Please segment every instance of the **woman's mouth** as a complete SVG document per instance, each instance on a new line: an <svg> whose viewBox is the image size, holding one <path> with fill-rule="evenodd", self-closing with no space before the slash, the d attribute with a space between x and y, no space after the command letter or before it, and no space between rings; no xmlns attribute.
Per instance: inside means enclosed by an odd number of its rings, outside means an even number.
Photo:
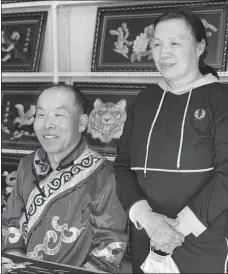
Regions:
<svg viewBox="0 0 228 274"><path fill-rule="evenodd" d="M161 70L162 69L167 69L172 67L176 64L174 63L160 63Z"/></svg>

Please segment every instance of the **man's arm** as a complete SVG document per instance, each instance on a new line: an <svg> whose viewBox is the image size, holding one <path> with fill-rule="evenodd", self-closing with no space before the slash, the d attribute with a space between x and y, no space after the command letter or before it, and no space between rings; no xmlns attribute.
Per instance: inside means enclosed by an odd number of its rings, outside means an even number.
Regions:
<svg viewBox="0 0 228 274"><path fill-rule="evenodd" d="M116 186L115 177L113 173L107 181L103 190L96 204L92 213L92 223L93 229L92 248L90 254L89 259L85 265L85 267L92 266L97 270L101 270L106 272L117 273L119 272L120 264L126 249L128 240L128 236L125 230L126 230L127 216L122 207L118 199L116 192Z"/></svg>
<svg viewBox="0 0 228 274"><path fill-rule="evenodd" d="M10 254L24 256L25 252L25 244L23 239L19 221L22 215L24 206L21 193L22 188L21 187L21 180L20 176L22 168L22 161L21 161L18 168L16 181L11 194L8 199L6 207L2 214L2 252L8 253Z"/></svg>

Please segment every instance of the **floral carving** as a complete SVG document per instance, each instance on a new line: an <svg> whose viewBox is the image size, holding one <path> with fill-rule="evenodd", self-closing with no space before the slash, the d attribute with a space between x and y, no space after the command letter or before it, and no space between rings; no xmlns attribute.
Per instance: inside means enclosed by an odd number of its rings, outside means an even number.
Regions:
<svg viewBox="0 0 228 274"><path fill-rule="evenodd" d="M131 60L131 63L137 62L141 62L146 59L151 60L153 59L152 52L152 42L154 34L154 25L152 24L145 27L143 32L142 32L136 36L134 41L130 41L128 40L130 33L126 22L123 22L120 27L115 30L109 30L110 35L117 36L117 41L114 42L114 46L113 50L126 58ZM205 27L207 37L210 38L213 34L213 32L217 32L219 30L205 19L201 19Z"/></svg>

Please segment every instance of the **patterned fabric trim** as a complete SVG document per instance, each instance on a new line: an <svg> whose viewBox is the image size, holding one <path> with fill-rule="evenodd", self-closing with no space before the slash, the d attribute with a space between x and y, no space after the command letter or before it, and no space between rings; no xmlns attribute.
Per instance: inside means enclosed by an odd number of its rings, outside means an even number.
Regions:
<svg viewBox="0 0 228 274"><path fill-rule="evenodd" d="M26 244L28 234L32 227L39 221L42 214L50 203L54 202L57 197L82 182L98 168L105 161L105 158L87 147L78 159L76 159L72 165L64 170L57 171L57 170L52 171L50 174L39 183L40 187L45 195L44 198L37 188L33 189L29 196L25 211L22 216L20 222L20 226L22 229L25 242Z"/></svg>

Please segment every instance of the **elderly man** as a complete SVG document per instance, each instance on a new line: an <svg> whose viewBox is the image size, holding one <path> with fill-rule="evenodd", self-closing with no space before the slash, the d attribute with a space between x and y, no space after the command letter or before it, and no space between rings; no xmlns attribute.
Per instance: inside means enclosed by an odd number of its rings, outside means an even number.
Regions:
<svg viewBox="0 0 228 274"><path fill-rule="evenodd" d="M84 111L82 96L79 91L75 91L71 86L53 85L42 92L38 99L36 116L34 122L34 129L42 147L33 153L23 158L19 165L16 183L2 218L3 236L3 252L24 256L30 258L83 267L91 271L106 271L115 273L120 271L120 263L126 248L127 236L125 232L127 217L116 195L116 183L112 164L88 146L82 137L82 132L86 129L88 118Z"/></svg>

